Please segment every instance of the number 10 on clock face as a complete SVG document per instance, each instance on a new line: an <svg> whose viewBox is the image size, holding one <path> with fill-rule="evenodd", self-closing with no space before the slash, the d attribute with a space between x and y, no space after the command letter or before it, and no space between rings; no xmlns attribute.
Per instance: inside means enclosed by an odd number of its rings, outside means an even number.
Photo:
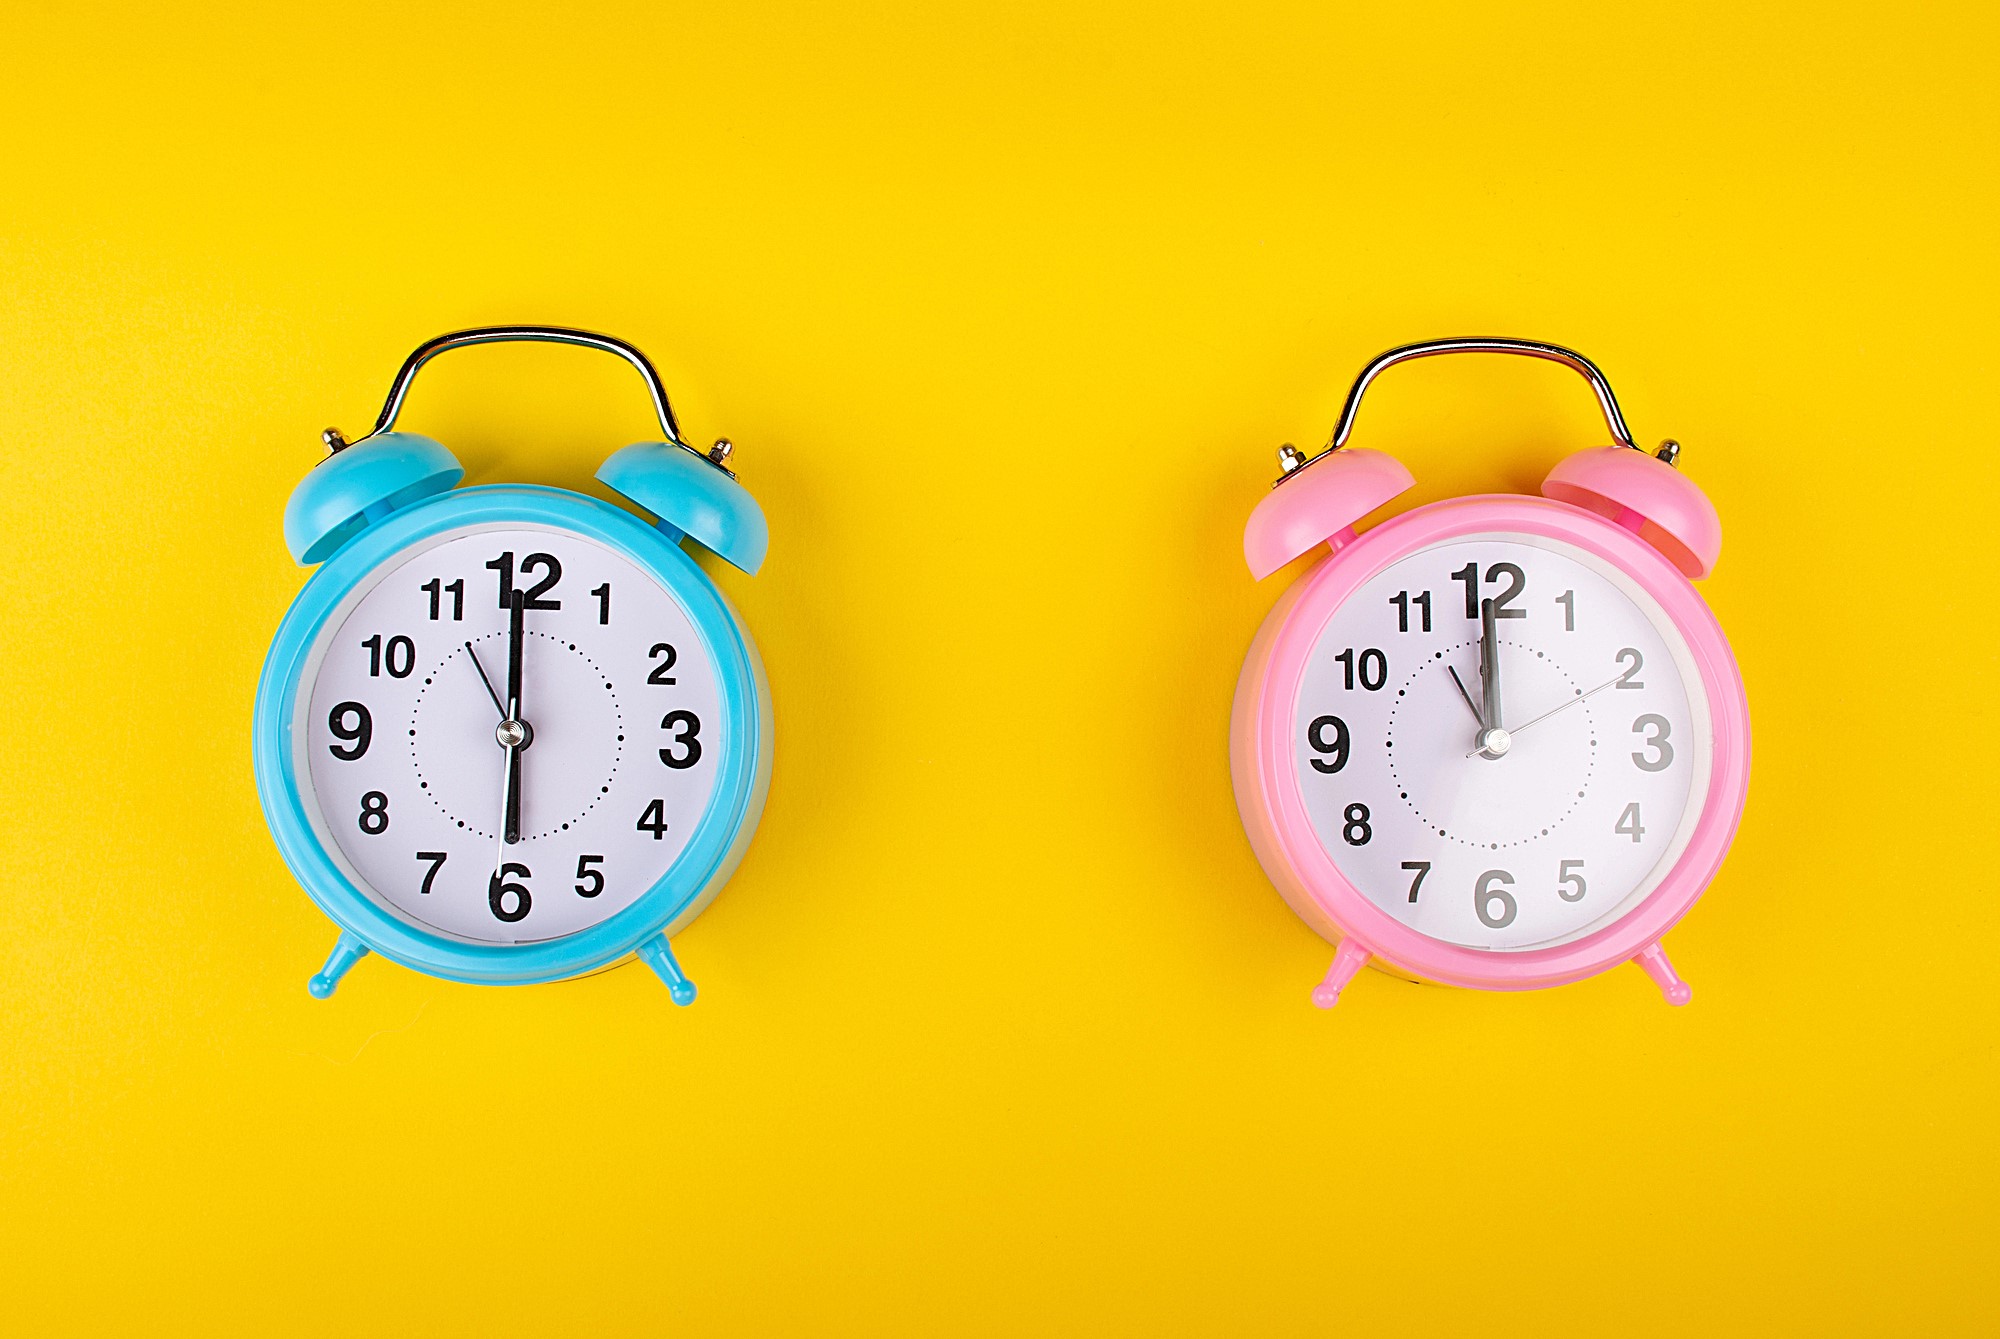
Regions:
<svg viewBox="0 0 2000 1339"><path fill-rule="evenodd" d="M527 525L449 530L404 550L355 589L324 623L306 669L293 730L303 803L320 840L357 885L400 917L454 938L492 944L530 943L575 934L614 916L659 882L696 830L714 792L723 725L714 662L684 608L667 587L610 545L558 529Z"/></svg>
<svg viewBox="0 0 2000 1339"><path fill-rule="evenodd" d="M1339 604L1312 643L1298 687L1291 754L1299 795L1319 844L1351 885L1380 911L1429 939L1466 948L1506 952L1553 946L1586 934L1644 898L1675 863L1698 818L1711 764L1707 702L1686 642L1658 604L1614 566L1554 539L1494 532L1427 546L1386 565Z"/></svg>

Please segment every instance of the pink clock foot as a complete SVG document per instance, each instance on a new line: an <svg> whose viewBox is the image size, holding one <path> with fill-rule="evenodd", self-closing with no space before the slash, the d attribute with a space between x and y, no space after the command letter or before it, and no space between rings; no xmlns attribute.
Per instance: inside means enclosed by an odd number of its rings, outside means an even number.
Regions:
<svg viewBox="0 0 2000 1339"><path fill-rule="evenodd" d="M1346 939L1339 945L1333 962L1321 983L1312 992L1313 1003L1319 1008L1328 1009L1337 1003L1344 988L1369 960L1371 955L1351 939Z"/></svg>
<svg viewBox="0 0 2000 1339"><path fill-rule="evenodd" d="M1660 989L1667 1002L1676 1006L1685 1005L1691 998L1691 988L1680 979L1669 961L1661 944L1655 942L1642 950L1634 960Z"/></svg>

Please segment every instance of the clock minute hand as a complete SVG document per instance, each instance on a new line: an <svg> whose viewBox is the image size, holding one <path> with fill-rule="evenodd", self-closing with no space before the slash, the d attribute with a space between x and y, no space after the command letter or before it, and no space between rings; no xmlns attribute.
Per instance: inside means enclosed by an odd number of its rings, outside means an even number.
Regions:
<svg viewBox="0 0 2000 1339"><path fill-rule="evenodd" d="M1489 599L1481 605L1480 672L1483 708L1479 713L1481 727L1475 738L1475 748L1470 755L1495 760L1504 757L1511 746L1511 735L1503 725L1497 629L1497 612L1495 602Z"/></svg>
<svg viewBox="0 0 2000 1339"><path fill-rule="evenodd" d="M1483 709L1481 714L1484 727L1489 730L1505 730L1502 713L1499 657L1497 647L1497 616L1494 600L1483 601L1481 609L1482 626L1480 671Z"/></svg>
<svg viewBox="0 0 2000 1339"><path fill-rule="evenodd" d="M504 794L504 819L503 840L509 844L519 843L520 836L521 756L531 735L521 716L522 666L525 603L523 593L517 589L513 594L510 610L508 681L506 718L499 728L499 739L507 753L507 775Z"/></svg>

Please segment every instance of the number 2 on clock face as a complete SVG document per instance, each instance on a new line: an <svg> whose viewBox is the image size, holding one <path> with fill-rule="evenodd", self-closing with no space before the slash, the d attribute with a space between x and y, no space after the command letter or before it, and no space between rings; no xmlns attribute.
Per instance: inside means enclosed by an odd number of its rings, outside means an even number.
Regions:
<svg viewBox="0 0 2000 1339"><path fill-rule="evenodd" d="M1509 951L1548 946L1582 936L1658 884L1692 834L1711 765L1707 705L1686 645L1662 610L1615 567L1558 540L1494 533L1439 543L1396 560L1359 586L1326 623L1310 655L1294 712L1296 778L1314 833L1343 876L1379 909L1428 937L1464 947Z"/></svg>
<svg viewBox="0 0 2000 1339"><path fill-rule="evenodd" d="M473 941L513 944L574 934L625 909L664 875L697 826L714 787L721 720L716 671L700 636L672 593L611 547L557 529L520 527L451 531L394 558L327 623L315 648L293 732L308 806L321 837L377 900L414 922ZM519 842L502 841L507 754L498 733L512 685L510 608L518 593L523 608L518 713L532 733L519 751Z"/></svg>

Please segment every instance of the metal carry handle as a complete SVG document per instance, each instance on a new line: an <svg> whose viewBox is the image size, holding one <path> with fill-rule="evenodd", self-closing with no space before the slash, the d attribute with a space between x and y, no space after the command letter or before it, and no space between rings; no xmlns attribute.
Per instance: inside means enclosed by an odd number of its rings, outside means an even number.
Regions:
<svg viewBox="0 0 2000 1339"><path fill-rule="evenodd" d="M612 336L566 327L521 325L474 328L443 334L424 343L409 355L397 375L382 410L368 437L392 431L417 371L438 354L450 349L488 343L519 342L547 342L573 345L615 354L635 367L646 382L665 440L719 466L721 461L695 450L684 441L663 385L651 362L635 346Z"/></svg>
<svg viewBox="0 0 2000 1339"><path fill-rule="evenodd" d="M1567 366L1585 378L1593 389L1611 435L1617 445L1638 450L1607 379L1594 363L1578 352L1555 344L1503 337L1459 337L1403 345L1380 354L1366 365L1350 390L1326 450L1309 460L1297 453L1280 458L1287 478L1309 463L1342 447L1351 435L1363 395L1375 378L1392 365L1423 358L1456 353L1499 353L1535 357Z"/></svg>

